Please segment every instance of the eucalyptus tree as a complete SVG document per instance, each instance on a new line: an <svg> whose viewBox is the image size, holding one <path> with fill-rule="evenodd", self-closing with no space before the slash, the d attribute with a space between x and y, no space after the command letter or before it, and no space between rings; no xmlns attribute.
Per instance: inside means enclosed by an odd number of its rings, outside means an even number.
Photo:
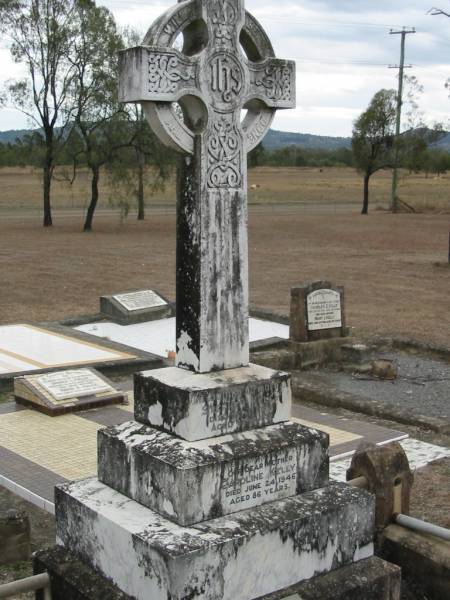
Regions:
<svg viewBox="0 0 450 600"><path fill-rule="evenodd" d="M11 105L28 116L32 123L41 130L45 147L42 160L43 178L43 223L46 227L52 225L51 197L51 185L58 152L65 141L73 116L73 109L68 92L74 76L74 63L71 59L76 32L74 26L74 17L78 4L78 0L0 0L0 27L10 44L11 53L15 62L23 65L26 73L22 78L8 82L4 102Z"/></svg>
<svg viewBox="0 0 450 600"><path fill-rule="evenodd" d="M104 7L99 7L93 0L79 0L75 13L76 31L75 50L71 56L72 67L74 72L69 89L74 107L74 121L75 127L74 138L79 141L75 146L74 159L76 163L82 162L87 165L91 173L91 189L89 205L87 211L84 226L85 231L91 230L99 198L99 185L102 167L113 161L116 154L130 143L127 115L119 103L117 86L118 76L118 55L123 46L122 38L118 30L112 13Z"/></svg>
<svg viewBox="0 0 450 600"><path fill-rule="evenodd" d="M372 175L382 169L393 166L394 160L395 128L397 109L397 96L395 91L382 89L374 95L368 107L355 122L353 130L352 145L355 166L364 177L364 188L362 214L367 216L369 204L369 183Z"/></svg>

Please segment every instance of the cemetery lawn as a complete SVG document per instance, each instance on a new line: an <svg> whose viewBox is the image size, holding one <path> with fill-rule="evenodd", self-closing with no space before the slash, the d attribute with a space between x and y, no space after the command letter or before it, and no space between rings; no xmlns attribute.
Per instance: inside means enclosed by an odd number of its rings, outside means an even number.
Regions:
<svg viewBox="0 0 450 600"><path fill-rule="evenodd" d="M364 218L359 213L359 208L311 210L289 205L250 207L249 230L251 302L252 306L288 313L291 286L307 280L327 279L345 287L347 322L357 334L403 336L448 346L450 325L449 297L450 291L450 269L448 265L448 216L438 214L394 215L376 210ZM138 223L132 215L124 222L109 211L98 211L92 233L82 233L83 215L58 211L54 213L54 228L43 229L39 214L22 211L13 215L0 212L0 271L3 275L0 290L0 323L53 321L77 315L98 313L100 295L152 287L172 299L175 292L175 213L156 209L148 210L146 221Z"/></svg>

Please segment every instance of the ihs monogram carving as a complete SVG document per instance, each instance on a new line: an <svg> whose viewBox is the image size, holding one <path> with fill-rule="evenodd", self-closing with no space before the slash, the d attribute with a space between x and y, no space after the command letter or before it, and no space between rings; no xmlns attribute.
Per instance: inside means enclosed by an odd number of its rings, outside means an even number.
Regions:
<svg viewBox="0 0 450 600"><path fill-rule="evenodd" d="M209 134L207 145L208 161L207 184L209 188L240 188L242 183L241 149L242 143L231 116L224 116L214 123L212 130Z"/></svg>
<svg viewBox="0 0 450 600"><path fill-rule="evenodd" d="M264 96L268 99L275 101L284 101L288 102L292 100L293 94L292 84L293 80L292 76L292 72L288 65L284 66L279 66L269 65L263 72L262 76L256 78L255 85L264 88Z"/></svg>
<svg viewBox="0 0 450 600"><path fill-rule="evenodd" d="M194 67L181 61L178 57L172 54L156 53L150 53L148 57L148 91L154 93L174 93L178 88L179 81L194 82Z"/></svg>
<svg viewBox="0 0 450 600"><path fill-rule="evenodd" d="M242 69L237 60L231 54L223 53L218 53L211 58L208 64L211 90L214 99L219 109L229 110L233 107L231 105L237 100L243 87L244 77Z"/></svg>

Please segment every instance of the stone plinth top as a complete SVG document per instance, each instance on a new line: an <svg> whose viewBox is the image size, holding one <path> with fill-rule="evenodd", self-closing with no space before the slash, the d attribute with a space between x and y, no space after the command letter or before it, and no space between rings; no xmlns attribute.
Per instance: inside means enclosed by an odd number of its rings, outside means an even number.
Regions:
<svg viewBox="0 0 450 600"><path fill-rule="evenodd" d="M290 414L291 400L290 375L255 365L205 374L195 374L177 367L148 371L135 375L135 417L137 421L165 430L187 440L193 441L256 428L289 420Z"/></svg>

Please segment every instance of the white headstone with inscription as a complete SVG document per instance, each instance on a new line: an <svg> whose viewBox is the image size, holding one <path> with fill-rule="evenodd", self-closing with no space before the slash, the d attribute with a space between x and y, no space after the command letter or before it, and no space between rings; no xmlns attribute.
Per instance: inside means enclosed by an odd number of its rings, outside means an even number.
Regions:
<svg viewBox="0 0 450 600"><path fill-rule="evenodd" d="M342 327L341 298L339 292L329 289L322 289L310 293L307 298L308 329L312 331L337 328Z"/></svg>
<svg viewBox="0 0 450 600"><path fill-rule="evenodd" d="M112 392L115 390L101 378L88 369L77 369L57 372L43 375L37 378L36 382L50 394L55 401L64 401L73 398L77 398L94 395L105 392Z"/></svg>
<svg viewBox="0 0 450 600"><path fill-rule="evenodd" d="M119 294L112 297L119 302L126 310L131 311L142 310L167 305L167 302L152 290L144 290L140 291L123 294Z"/></svg>

